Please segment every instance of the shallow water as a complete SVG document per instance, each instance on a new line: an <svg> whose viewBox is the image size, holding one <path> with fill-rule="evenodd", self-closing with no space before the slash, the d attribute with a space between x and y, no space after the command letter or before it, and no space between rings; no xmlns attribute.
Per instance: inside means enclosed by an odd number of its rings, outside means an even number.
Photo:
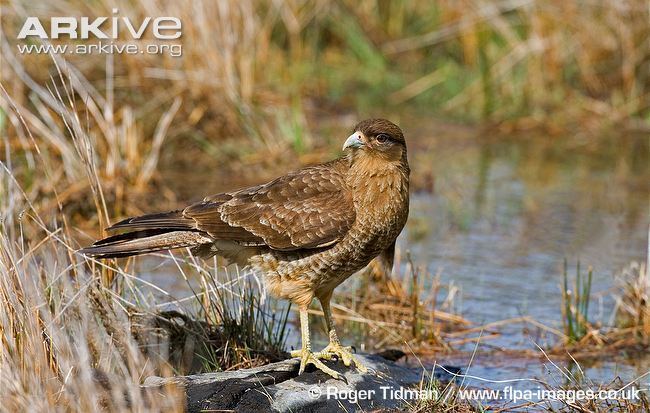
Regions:
<svg viewBox="0 0 650 413"><path fill-rule="evenodd" d="M520 316L529 316L549 326L561 329L561 289L563 260L568 259L570 276L574 276L577 260L581 262L583 276L588 265L593 268L591 320L609 324L613 313L614 302L611 297L615 275L632 260L645 261L649 223L649 153L647 136L555 137L525 135L505 138L486 138L483 133L438 133L424 131L436 138L421 140L412 166L430 169L433 192L414 194L407 232L400 240L400 247L410 249L416 263L426 262L431 273L440 272L443 283L452 283L460 288L462 298L458 306L463 316L476 323L482 324ZM470 374L493 380L551 376L556 380L565 378L549 363L535 358L512 360L502 354L495 353L477 357L471 365ZM479 345L479 351L494 348L537 350L535 344L553 343L554 337L541 333L531 325L525 333L523 324L511 324L499 329L502 334ZM608 382L618 375L629 381L648 371L650 358L612 360L609 356L605 362L585 368L586 376L596 382ZM466 353L451 359L461 367L469 365L470 355ZM478 380L469 380L470 385L486 386ZM522 382L515 386L530 387L538 384ZM450 364L450 359L442 355L439 362ZM498 388L501 384L487 383L488 387Z"/></svg>
<svg viewBox="0 0 650 413"><path fill-rule="evenodd" d="M440 272L442 281L459 287L461 293L455 304L462 315L478 325L520 316L529 316L549 326L561 329L560 288L564 258L569 261L569 275L575 275L575 265L579 259L585 273L588 266L593 267L591 321L610 324L614 303L611 297L615 275L630 262L645 260L649 224L650 174L648 137L621 133L607 136L555 136L530 132L507 136L454 125L430 124L408 131L413 187L409 222L397 245L402 251L409 250L417 264L427 266L431 273ZM524 377L542 378L552 384L562 384L567 378L549 363L537 358L514 357L491 351L495 348L538 351L535 344L550 345L557 339L530 326L525 330L523 324L510 324L498 329L502 334L477 346L479 353L465 372L490 380L505 380ZM609 382L617 376L630 381L650 370L650 358L608 359L590 366L583 365L587 377L596 383ZM147 279L183 296L188 287L172 264L160 264L160 260L148 259L140 262ZM468 345L456 354L427 358L424 362L469 366L472 347ZM468 379L466 383L480 387L501 388L504 384ZM536 388L538 384L525 381L511 384L518 388ZM294 330L288 344L298 347L299 339ZM179 192L187 188L187 180L178 179ZM562 368L568 364L560 360L557 364ZM186 177L197 179L191 172Z"/></svg>
<svg viewBox="0 0 650 413"><path fill-rule="evenodd" d="M604 156L596 149L582 150L559 138L547 143L541 138L522 138L480 143L470 137L469 143L453 138L450 142L438 136L424 151L419 151L416 165L422 165L428 157L435 180L433 193L417 193L413 195L410 219L405 236L400 241L401 247L410 249L418 263L426 262L432 272L441 271L443 281L452 282L461 288L463 300L461 307L463 314L475 322L482 323L529 314L539 321L552 323L559 320L563 259L569 260L569 275L574 275L577 261L581 262L583 275L587 266L593 267L593 294L604 296L600 306L592 306L592 316L601 319L610 315L612 303L605 292L613 286L614 275L631 261L645 259L648 228L648 147L637 140L622 142L616 153Z"/></svg>

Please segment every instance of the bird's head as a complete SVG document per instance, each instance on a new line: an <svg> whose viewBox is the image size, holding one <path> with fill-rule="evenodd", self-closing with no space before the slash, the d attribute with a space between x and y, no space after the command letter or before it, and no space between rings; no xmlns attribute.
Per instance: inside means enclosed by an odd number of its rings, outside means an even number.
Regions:
<svg viewBox="0 0 650 413"><path fill-rule="evenodd" d="M359 122L354 128L354 132L348 137L343 146L343 151L348 150L350 158L353 162L358 159L371 158L380 161L385 161L399 163L406 163L406 142L402 131L396 124L384 119L369 119Z"/></svg>

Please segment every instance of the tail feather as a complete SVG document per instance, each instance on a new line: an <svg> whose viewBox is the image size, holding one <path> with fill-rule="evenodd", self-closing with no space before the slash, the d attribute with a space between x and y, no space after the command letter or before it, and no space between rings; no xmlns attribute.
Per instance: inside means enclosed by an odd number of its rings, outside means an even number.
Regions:
<svg viewBox="0 0 650 413"><path fill-rule="evenodd" d="M195 224L196 223L193 219L184 217L181 210L176 210L168 212L149 214L136 217L128 218L117 223L108 228L108 230L112 230L134 228L150 228L157 229L161 228L170 229L182 229L187 230L196 229Z"/></svg>
<svg viewBox="0 0 650 413"><path fill-rule="evenodd" d="M124 257L158 251L186 247L193 247L212 242L212 239L203 233L195 230L177 230L173 227L169 228L158 228L135 231L108 237L96 242L92 246L79 250L81 254L98 258L115 258Z"/></svg>

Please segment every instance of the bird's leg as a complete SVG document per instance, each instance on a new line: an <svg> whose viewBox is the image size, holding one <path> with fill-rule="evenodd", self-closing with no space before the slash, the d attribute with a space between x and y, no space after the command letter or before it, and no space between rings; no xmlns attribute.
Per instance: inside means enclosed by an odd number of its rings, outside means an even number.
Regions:
<svg viewBox="0 0 650 413"><path fill-rule="evenodd" d="M307 364L312 364L322 371L337 379L339 378L339 374L335 371L327 366L322 362L318 358L311 350L311 346L309 332L308 316L307 307L300 307L300 320L301 326L302 346L301 350L294 351L290 352L292 357L299 357L301 360L299 372L299 376L303 373Z"/></svg>
<svg viewBox="0 0 650 413"><path fill-rule="evenodd" d="M345 366L350 366L353 361L359 371L366 373L367 369L352 353L352 348L343 346L338 337L334 327L331 313L330 302L331 295L328 296L320 300L323 310L329 334L330 341L326 348L320 352L316 353L316 357L327 360L331 360L333 356L335 356L343 361Z"/></svg>

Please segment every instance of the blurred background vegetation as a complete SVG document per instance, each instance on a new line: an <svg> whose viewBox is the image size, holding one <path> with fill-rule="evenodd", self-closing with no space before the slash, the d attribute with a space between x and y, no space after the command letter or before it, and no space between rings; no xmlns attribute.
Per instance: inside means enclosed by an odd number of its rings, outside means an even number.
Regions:
<svg viewBox="0 0 650 413"><path fill-rule="evenodd" d="M138 212L152 185L160 182L157 162L183 167L202 165L229 183L271 176L296 164L324 160L336 153L344 133L361 117L384 116L400 122L409 133L408 116L499 127L500 132L542 129L551 136L573 131L589 134L611 126L647 131L650 124L650 9L645 1L593 1L477 0L445 1L363 0L178 2L170 1L54 1L38 4L13 0L2 4L1 93L0 133L8 139L15 171L34 187L40 182L29 173L34 151L38 150L46 163L63 167L48 183L71 201L88 195L88 184L79 181L83 168L70 135L86 134L93 151L88 160L94 162L111 211L120 214ZM15 47L17 34L26 16L111 16L115 6L122 15L139 22L146 16L176 16L183 22L182 57L159 55L20 55ZM56 99L53 91L66 83L68 98ZM55 204L51 187L34 189ZM156 190L169 205L178 201L172 193ZM71 131L66 124L77 115L81 130ZM70 38L51 41L69 44ZM24 115L20 120L14 107Z"/></svg>

